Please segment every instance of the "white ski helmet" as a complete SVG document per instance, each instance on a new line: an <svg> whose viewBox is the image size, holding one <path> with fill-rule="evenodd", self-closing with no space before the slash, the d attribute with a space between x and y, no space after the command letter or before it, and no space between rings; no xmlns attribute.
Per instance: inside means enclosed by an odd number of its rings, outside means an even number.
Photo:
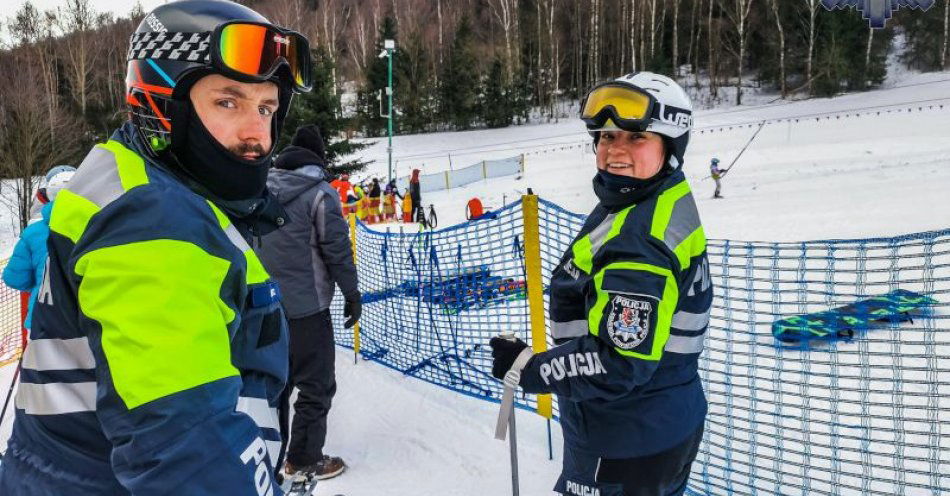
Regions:
<svg viewBox="0 0 950 496"><path fill-rule="evenodd" d="M604 130L649 131L662 136L666 147L667 163L674 171L682 166L692 124L692 104L686 92L672 79L666 76L650 72L635 72L600 84L591 89L581 105L581 117L596 143L599 139L599 132Z"/></svg>

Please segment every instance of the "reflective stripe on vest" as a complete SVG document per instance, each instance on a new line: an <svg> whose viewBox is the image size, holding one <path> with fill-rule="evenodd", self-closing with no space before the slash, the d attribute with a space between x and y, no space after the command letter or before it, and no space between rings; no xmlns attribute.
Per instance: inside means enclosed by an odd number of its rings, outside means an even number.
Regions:
<svg viewBox="0 0 950 496"><path fill-rule="evenodd" d="M93 355L86 337L70 339L39 339L31 340L24 353L22 365L24 369L41 371L87 369L94 369L96 365Z"/></svg>
<svg viewBox="0 0 950 496"><path fill-rule="evenodd" d="M79 166L68 187L59 192L50 216L50 230L69 238L73 243L77 243L92 216L131 189L149 183L143 159L117 141L109 142L95 146Z"/></svg>
<svg viewBox="0 0 950 496"><path fill-rule="evenodd" d="M695 203L687 182L684 180L659 195L651 224L650 234L664 243L676 256L680 266L679 270L684 271L689 267L690 259L703 253L706 249L706 240Z"/></svg>
<svg viewBox="0 0 950 496"><path fill-rule="evenodd" d="M16 408L24 410L27 415L52 415L95 411L96 399L96 382L64 383L53 383L39 384L20 382L15 401Z"/></svg>
<svg viewBox="0 0 950 496"><path fill-rule="evenodd" d="M592 273L593 259L604 245L619 234L628 214L636 205L632 205L616 213L609 214L591 231L572 245L572 249L575 265L587 274Z"/></svg>
<svg viewBox="0 0 950 496"><path fill-rule="evenodd" d="M681 354L693 354L702 352L706 335L705 332L696 336L670 335L664 349L669 352Z"/></svg>
<svg viewBox="0 0 950 496"><path fill-rule="evenodd" d="M269 279L269 275L260 260L244 238L226 215L215 205L209 200L207 202L225 233L232 244L238 248L244 255L247 269L246 274L246 282L248 285L261 283L265 282Z"/></svg>
<svg viewBox="0 0 950 496"><path fill-rule="evenodd" d="M551 337L554 339L560 339L580 337L588 334L588 320L574 320L576 321L564 322L551 322Z"/></svg>
<svg viewBox="0 0 950 496"><path fill-rule="evenodd" d="M236 406L235 411L247 414L255 423L261 429L271 429L279 432L279 425L277 409L269 406L267 400L260 398L243 396L239 396ZM265 445L272 463L276 463L279 453L281 445L279 441L264 440Z"/></svg>

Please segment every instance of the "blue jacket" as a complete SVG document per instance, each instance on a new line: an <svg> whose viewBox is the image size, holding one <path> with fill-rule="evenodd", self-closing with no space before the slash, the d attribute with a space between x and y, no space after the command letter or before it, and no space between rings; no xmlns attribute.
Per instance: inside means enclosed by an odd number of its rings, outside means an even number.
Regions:
<svg viewBox="0 0 950 496"><path fill-rule="evenodd" d="M0 495L9 496L36 495L199 495L278 496L282 493L272 477L280 440L276 410L287 376L288 338L278 290L247 242L250 231L265 226L263 215L273 198L237 203L213 200L159 163L141 154L130 139L132 130L128 123L108 141L92 149L66 188L59 192L50 217L48 281L39 290L29 342L24 355L13 430L0 473Z"/></svg>
<svg viewBox="0 0 950 496"><path fill-rule="evenodd" d="M49 230L49 217L52 207L52 203L48 203L42 207L42 218L30 224L22 231L20 239L15 246L10 259L3 272L2 278L6 285L20 291L30 291L30 295L28 311L24 324L25 328L30 329L34 304L39 286L43 279L47 254L47 241Z"/></svg>
<svg viewBox="0 0 950 496"><path fill-rule="evenodd" d="M551 275L550 288L551 332L557 346L532 358L522 373L521 386L529 393L556 393L566 448L606 458L630 458L660 453L682 442L702 425L708 408L698 373L698 359L703 347L712 296L706 252L706 241L694 201L682 172L675 172L661 183L655 192L633 204L597 205Z"/></svg>

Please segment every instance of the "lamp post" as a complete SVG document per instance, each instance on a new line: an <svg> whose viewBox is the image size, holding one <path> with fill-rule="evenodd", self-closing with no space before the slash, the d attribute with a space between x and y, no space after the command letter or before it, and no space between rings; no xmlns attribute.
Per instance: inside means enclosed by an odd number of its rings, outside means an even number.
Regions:
<svg viewBox="0 0 950 496"><path fill-rule="evenodd" d="M387 38L384 42L384 47L377 57L387 57L387 84L386 91L388 103L388 112L383 116L387 118L388 142L387 152L388 154L388 175L389 181L393 180L392 142L393 130L393 54L395 50L395 41Z"/></svg>

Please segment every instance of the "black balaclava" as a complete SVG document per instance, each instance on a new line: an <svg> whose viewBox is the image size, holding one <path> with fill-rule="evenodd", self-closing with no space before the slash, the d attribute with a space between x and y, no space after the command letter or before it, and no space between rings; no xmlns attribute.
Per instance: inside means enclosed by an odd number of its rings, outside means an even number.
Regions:
<svg viewBox="0 0 950 496"><path fill-rule="evenodd" d="M181 146L174 146L174 152L185 169L196 180L214 194L224 200L240 200L260 197L266 186L267 171L271 164L273 147L257 160L248 160L242 159L233 154L213 137L201 121L192 106L187 104L189 114L185 144Z"/></svg>
<svg viewBox="0 0 950 496"><path fill-rule="evenodd" d="M198 73L175 89L181 92L171 104L172 120L175 124L172 128L171 147L166 152L171 152L176 160L172 160L189 176L218 198L229 201L258 198L262 196L266 187L267 172L272 163L274 146L257 160L245 160L233 154L213 137L199 118L189 97L190 86L207 73ZM272 123L271 130L272 140L276 140L276 123ZM282 105L286 102L281 98Z"/></svg>

